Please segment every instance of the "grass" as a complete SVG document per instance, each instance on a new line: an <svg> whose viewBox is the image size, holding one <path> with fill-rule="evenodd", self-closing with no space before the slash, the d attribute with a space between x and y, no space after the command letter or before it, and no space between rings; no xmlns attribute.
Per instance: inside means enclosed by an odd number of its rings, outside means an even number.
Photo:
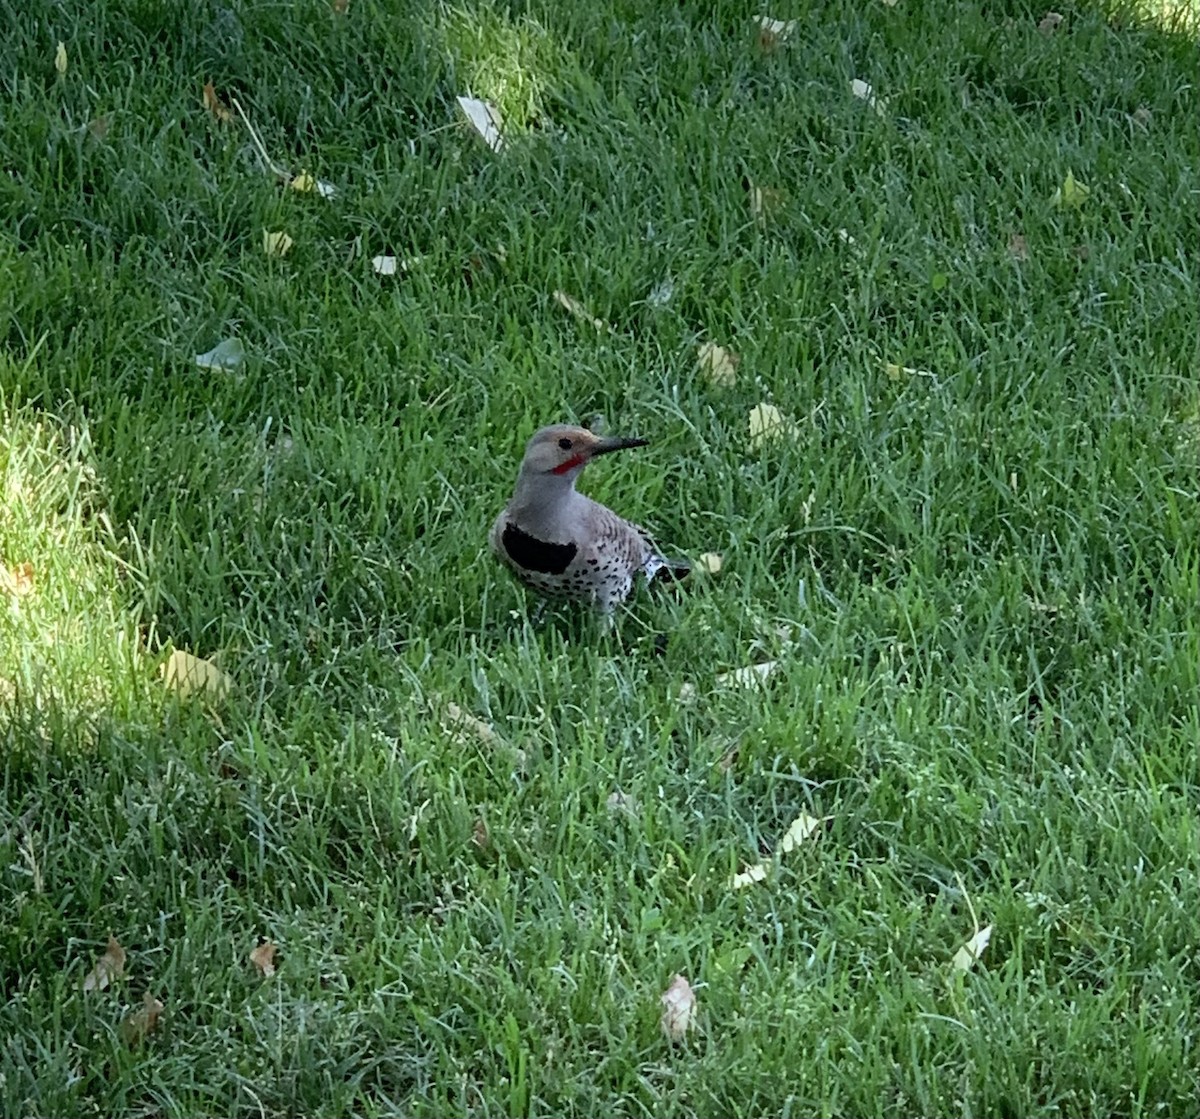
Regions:
<svg viewBox="0 0 1200 1119"><path fill-rule="evenodd" d="M808 12L780 50L760 51L747 4L349 4L151 6L108 2L24 7L0 49L6 106L0 136L0 565L0 898L0 1112L51 1115L825 1114L1176 1115L1194 1111L1200 1076L1197 470L1200 460L1196 22L1078 4L1050 36L1030 5L829 4ZM676 593L640 593L610 634L592 617L561 607L534 625L526 596L486 553L485 535L534 427L598 414L653 445L592 467L584 484L682 554L723 553L725 569ZM246 106L276 161L335 183L334 200L284 189L256 166L244 131L203 110L207 80ZM215 659L236 685L222 705L177 701L157 676L169 648ZM733 893L728 877L763 856L802 811L826 822L767 882ZM659 1035L659 995L678 971L698 990L698 1028L675 1049ZM455 93L493 97L512 126L499 158L456 122ZM737 384L718 389L697 375L696 344L707 339L741 355ZM746 415L765 400L796 422L798 435L751 448ZM128 952L125 975L102 993L80 988L111 932ZM235 372L200 371L192 357L235 335L248 354ZM166 1006L157 1030L137 1043L122 1026L148 992ZM955 976L949 961L979 924L995 928L982 962ZM762 689L720 686L720 674L772 658L780 665ZM598 334L549 298L569 291L616 329ZM248 959L261 937L278 944L278 972L264 979ZM1080 207L1050 204L1069 170L1091 192ZM418 258L405 277L375 277L374 254ZM777 194L763 223L752 217L743 179ZM295 238L284 259L263 254L264 228ZM850 78L871 82L884 113L848 95Z"/></svg>

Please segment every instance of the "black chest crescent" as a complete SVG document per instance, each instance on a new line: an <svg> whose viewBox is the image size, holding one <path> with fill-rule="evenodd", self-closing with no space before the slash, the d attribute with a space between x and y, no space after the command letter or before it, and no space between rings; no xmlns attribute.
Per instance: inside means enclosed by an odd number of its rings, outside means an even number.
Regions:
<svg viewBox="0 0 1200 1119"><path fill-rule="evenodd" d="M553 575L562 575L578 553L577 545L571 543L564 544L542 541L524 532L511 523L506 523L501 539L506 554L518 567L535 572Z"/></svg>

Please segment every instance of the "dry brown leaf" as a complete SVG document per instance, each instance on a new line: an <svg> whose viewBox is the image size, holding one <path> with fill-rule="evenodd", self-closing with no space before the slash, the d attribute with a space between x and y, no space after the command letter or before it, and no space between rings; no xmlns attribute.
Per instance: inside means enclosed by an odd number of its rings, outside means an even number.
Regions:
<svg viewBox="0 0 1200 1119"><path fill-rule="evenodd" d="M156 1029L160 1017L165 1005L148 991L144 994L142 1007L127 1018L123 1025L124 1036L129 1044L138 1044Z"/></svg>
<svg viewBox="0 0 1200 1119"><path fill-rule="evenodd" d="M1015 260L1023 262L1029 259L1029 251L1026 239L1021 233L1014 233L1010 238L1008 245L1008 250L1010 254Z"/></svg>
<svg viewBox="0 0 1200 1119"><path fill-rule="evenodd" d="M737 378L737 370L741 356L709 340L698 347L698 358L701 374L712 384L719 387L727 387L733 385Z"/></svg>
<svg viewBox="0 0 1200 1119"><path fill-rule="evenodd" d="M226 697L233 685L232 679L218 668L212 661L203 659L181 650L176 650L171 653L162 670L164 684L167 688L175 691L182 700L198 695L212 702L220 702Z"/></svg>
<svg viewBox="0 0 1200 1119"><path fill-rule="evenodd" d="M107 988L113 980L120 978L124 973L126 953L115 937L110 934L105 952L97 960L93 968L85 977L81 986L84 992L101 991Z"/></svg>
<svg viewBox="0 0 1200 1119"><path fill-rule="evenodd" d="M1046 12L1038 24L1038 31L1045 36L1049 36L1053 34L1063 22L1064 18L1062 14L1052 10Z"/></svg>
<svg viewBox="0 0 1200 1119"><path fill-rule="evenodd" d="M760 47L765 52L770 52L787 41L796 26L797 20L778 20L763 14L755 22Z"/></svg>
<svg viewBox="0 0 1200 1119"><path fill-rule="evenodd" d="M687 979L682 974L675 974L670 984L660 997L663 1008L660 1024L662 1031L668 1040L673 1044L683 1041L688 1030L693 1026L696 1003L695 994Z"/></svg>
<svg viewBox="0 0 1200 1119"><path fill-rule="evenodd" d="M214 85L211 81L206 83L203 89L203 99L205 107L219 123L230 123L234 120L232 111L222 102L215 89Z"/></svg>
<svg viewBox="0 0 1200 1119"><path fill-rule="evenodd" d="M472 842L479 850L486 850L490 845L490 834L485 821L482 817L476 817L473 825L472 838Z"/></svg>
<svg viewBox="0 0 1200 1119"><path fill-rule="evenodd" d="M24 562L11 567L0 566L0 593L16 598L23 597L32 593L35 587L33 565L29 562Z"/></svg>
<svg viewBox="0 0 1200 1119"><path fill-rule="evenodd" d="M453 702L445 704L443 728L449 732L462 731L467 732L484 744L493 744L497 737L494 729L489 723L470 714Z"/></svg>
<svg viewBox="0 0 1200 1119"><path fill-rule="evenodd" d="M256 948L252 950L249 957L251 962L265 978L271 977L276 971L275 957L277 949L276 945L270 940L264 940Z"/></svg>
<svg viewBox="0 0 1200 1119"><path fill-rule="evenodd" d="M555 290L552 295L556 301L575 317L590 324L598 331L612 332L611 326L601 319L596 317L579 301L573 297L559 290Z"/></svg>

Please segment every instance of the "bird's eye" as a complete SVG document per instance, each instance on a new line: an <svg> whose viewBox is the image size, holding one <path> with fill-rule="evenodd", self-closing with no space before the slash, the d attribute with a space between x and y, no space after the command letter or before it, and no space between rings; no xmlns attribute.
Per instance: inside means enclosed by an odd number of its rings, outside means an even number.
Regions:
<svg viewBox="0 0 1200 1119"><path fill-rule="evenodd" d="M559 447L564 450L570 450L572 447L572 442L570 438L563 437L558 442Z"/></svg>

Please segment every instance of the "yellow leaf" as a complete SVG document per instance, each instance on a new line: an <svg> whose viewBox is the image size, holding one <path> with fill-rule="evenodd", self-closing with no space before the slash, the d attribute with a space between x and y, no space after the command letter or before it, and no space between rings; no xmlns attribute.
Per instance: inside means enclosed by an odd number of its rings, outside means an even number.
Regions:
<svg viewBox="0 0 1200 1119"><path fill-rule="evenodd" d="M820 827L821 821L802 812L791 824L781 840L778 849L778 855L786 854L793 850L806 840Z"/></svg>
<svg viewBox="0 0 1200 1119"><path fill-rule="evenodd" d="M798 434L795 422L788 418L774 405L762 403L752 408L749 414L749 424L750 444L751 448L758 448L770 441L786 438L793 438Z"/></svg>
<svg viewBox="0 0 1200 1119"><path fill-rule="evenodd" d="M34 589L34 568L32 563L24 562L10 568L0 565L0 594L5 594L16 598L23 597L32 593Z"/></svg>
<svg viewBox="0 0 1200 1119"><path fill-rule="evenodd" d="M225 106L216 92L212 82L207 82L203 89L203 95L204 105L215 119L222 123L230 123L233 119L233 115L229 108Z"/></svg>
<svg viewBox="0 0 1200 1119"><path fill-rule="evenodd" d="M971 969L976 962L980 960L989 943L993 929L993 925L989 925L974 934L966 943L957 950L952 962L953 970L964 972Z"/></svg>
<svg viewBox="0 0 1200 1119"><path fill-rule="evenodd" d="M301 193L310 193L316 188L316 181L313 176L306 171L303 171L293 178L290 184L290 188L295 191Z"/></svg>
<svg viewBox="0 0 1200 1119"><path fill-rule="evenodd" d="M739 355L709 340L698 347L698 357L701 373L714 386L727 387L736 383L736 373L740 360Z"/></svg>
<svg viewBox="0 0 1200 1119"><path fill-rule="evenodd" d="M695 993L686 978L680 974L676 974L668 987L659 998L663 1008L660 1024L663 1033L671 1043L678 1043L684 1039L688 1030L693 1026L696 1003Z"/></svg>
<svg viewBox="0 0 1200 1119"><path fill-rule="evenodd" d="M286 255L294 243L292 238L284 231L268 231L264 229L263 234L263 246L265 253L269 256L282 256Z"/></svg>
<svg viewBox="0 0 1200 1119"><path fill-rule="evenodd" d="M175 650L170 655L163 668L164 685L168 688L174 690L181 699L187 699L199 694L212 702L221 702L232 688L233 680L209 660L203 659L181 650Z"/></svg>
<svg viewBox="0 0 1200 1119"><path fill-rule="evenodd" d="M1072 206L1079 209L1090 194L1090 188L1075 179L1072 171L1068 170L1065 179L1052 198L1052 205L1057 207Z"/></svg>
<svg viewBox="0 0 1200 1119"><path fill-rule="evenodd" d="M602 320L594 316L581 302L561 291L555 289L553 296L557 302L575 317L590 324L598 331L612 331L611 326Z"/></svg>
<svg viewBox="0 0 1200 1119"><path fill-rule="evenodd" d="M250 960L264 978L269 978L276 972L275 957L277 949L275 944L269 940L265 940L250 952Z"/></svg>
<svg viewBox="0 0 1200 1119"><path fill-rule="evenodd" d="M59 75L65 75L68 68L68 58L66 49L63 42L59 41L56 49L54 62L55 68Z"/></svg>
<svg viewBox="0 0 1200 1119"><path fill-rule="evenodd" d="M107 988L113 980L123 976L126 959L126 953L115 937L110 934L105 952L97 960L93 968L83 980L82 987L83 992L101 991Z"/></svg>
<svg viewBox="0 0 1200 1119"><path fill-rule="evenodd" d="M713 552L709 552L701 555L698 559L698 565L700 569L711 575L717 574L721 571L723 564L723 558L721 554Z"/></svg>

